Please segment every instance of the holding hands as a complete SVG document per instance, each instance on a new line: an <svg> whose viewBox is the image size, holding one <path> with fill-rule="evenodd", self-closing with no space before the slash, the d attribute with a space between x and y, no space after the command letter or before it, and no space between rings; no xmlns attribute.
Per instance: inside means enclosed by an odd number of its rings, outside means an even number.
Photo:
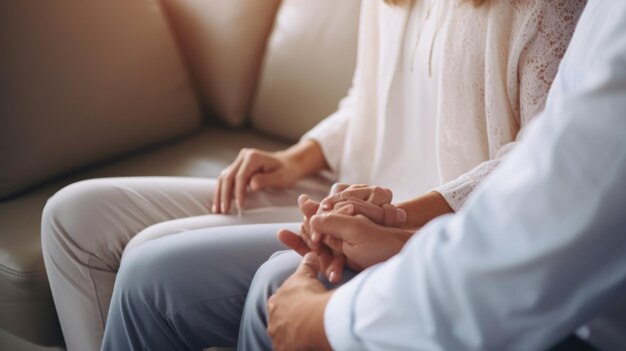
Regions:
<svg viewBox="0 0 626 351"><path fill-rule="evenodd" d="M299 198L299 205L305 217L299 235L283 229L277 234L280 240L301 255L313 251L319 256L321 270L331 283L338 283L341 279L341 275L344 265L354 270L360 271L370 266L383 261L396 254L414 232L400 228L406 220L406 212L391 205L393 195L390 190L372 186L336 184L327 198L318 203L303 195Z"/></svg>

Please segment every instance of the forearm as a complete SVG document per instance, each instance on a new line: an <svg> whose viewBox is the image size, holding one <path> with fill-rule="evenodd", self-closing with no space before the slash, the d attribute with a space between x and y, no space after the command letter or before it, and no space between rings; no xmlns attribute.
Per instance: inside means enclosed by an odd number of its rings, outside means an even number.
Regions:
<svg viewBox="0 0 626 351"><path fill-rule="evenodd" d="M276 152L276 156L286 161L296 179L298 179L318 172L329 168L320 146L316 141L309 139L299 142L285 150Z"/></svg>
<svg viewBox="0 0 626 351"><path fill-rule="evenodd" d="M414 199L397 204L395 206L406 211L407 215L406 223L402 227L414 231L421 228L431 220L442 215L454 212L447 202L440 193L433 191Z"/></svg>

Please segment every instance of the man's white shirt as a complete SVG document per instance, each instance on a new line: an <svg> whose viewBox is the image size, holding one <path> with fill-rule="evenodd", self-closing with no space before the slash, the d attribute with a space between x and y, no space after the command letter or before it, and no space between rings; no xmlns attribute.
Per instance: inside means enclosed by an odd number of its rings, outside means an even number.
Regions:
<svg viewBox="0 0 626 351"><path fill-rule="evenodd" d="M591 343L605 350L626 350L626 142L626 1L591 0L584 11L549 95L545 111L530 128L524 140L502 165L477 189L472 197L458 213L435 220L409 241L402 252L386 262L366 270L336 291L325 310L325 330L333 349L345 350L544 350L583 325Z"/></svg>

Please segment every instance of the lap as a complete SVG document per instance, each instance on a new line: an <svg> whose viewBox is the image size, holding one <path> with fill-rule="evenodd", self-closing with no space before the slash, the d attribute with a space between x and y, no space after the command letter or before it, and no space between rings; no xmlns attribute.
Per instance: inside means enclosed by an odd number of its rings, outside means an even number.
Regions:
<svg viewBox="0 0 626 351"><path fill-rule="evenodd" d="M294 273L302 260L302 256L292 250L283 250L274 253L270 257L257 271L254 277L253 285L253 289L268 290L272 293L287 279ZM359 273L349 268L344 268L341 282L334 284L330 283L323 274L319 273L318 278L327 289L339 287Z"/></svg>
<svg viewBox="0 0 626 351"><path fill-rule="evenodd" d="M163 294L162 299L152 299L162 313L169 315L174 314L201 301L222 298L226 296L245 296L256 271L274 252L284 250L285 246L276 239L276 232L282 228L297 230L299 223L268 224L233 226L197 230L152 241L130 252L123 260L116 285L120 284L121 288L142 289L141 294Z"/></svg>
<svg viewBox="0 0 626 351"><path fill-rule="evenodd" d="M246 225L297 222L302 220L302 214L298 206L292 206L290 207L269 207L246 210L244 214L240 217L233 215L212 215L214 214L188 217L170 220L152 225L135 235L126 245L123 256L127 255L129 251L143 245L148 242L174 234L179 234L201 229L205 229L221 227Z"/></svg>

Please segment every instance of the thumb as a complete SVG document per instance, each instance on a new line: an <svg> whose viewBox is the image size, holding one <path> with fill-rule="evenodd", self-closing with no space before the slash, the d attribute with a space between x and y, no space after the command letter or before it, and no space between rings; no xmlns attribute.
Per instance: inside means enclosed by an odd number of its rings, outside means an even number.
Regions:
<svg viewBox="0 0 626 351"><path fill-rule="evenodd" d="M304 275L313 278L317 277L320 270L320 263L319 256L314 253L307 253L304 257L302 261L297 269L295 274L300 275Z"/></svg>
<svg viewBox="0 0 626 351"><path fill-rule="evenodd" d="M273 187L280 188L284 187L284 183L283 178L279 170L274 172L266 173L258 173L253 176L250 181L250 186L253 191L257 191L262 190L269 187Z"/></svg>
<svg viewBox="0 0 626 351"><path fill-rule="evenodd" d="M386 226L400 227L406 222L407 218L407 214L405 210L396 207L388 204L382 206L384 213L384 219L382 224Z"/></svg>
<svg viewBox="0 0 626 351"><path fill-rule="evenodd" d="M307 194L303 194L299 196L298 201L299 206L303 215L309 218L316 214L320 205L319 203L309 198Z"/></svg>

